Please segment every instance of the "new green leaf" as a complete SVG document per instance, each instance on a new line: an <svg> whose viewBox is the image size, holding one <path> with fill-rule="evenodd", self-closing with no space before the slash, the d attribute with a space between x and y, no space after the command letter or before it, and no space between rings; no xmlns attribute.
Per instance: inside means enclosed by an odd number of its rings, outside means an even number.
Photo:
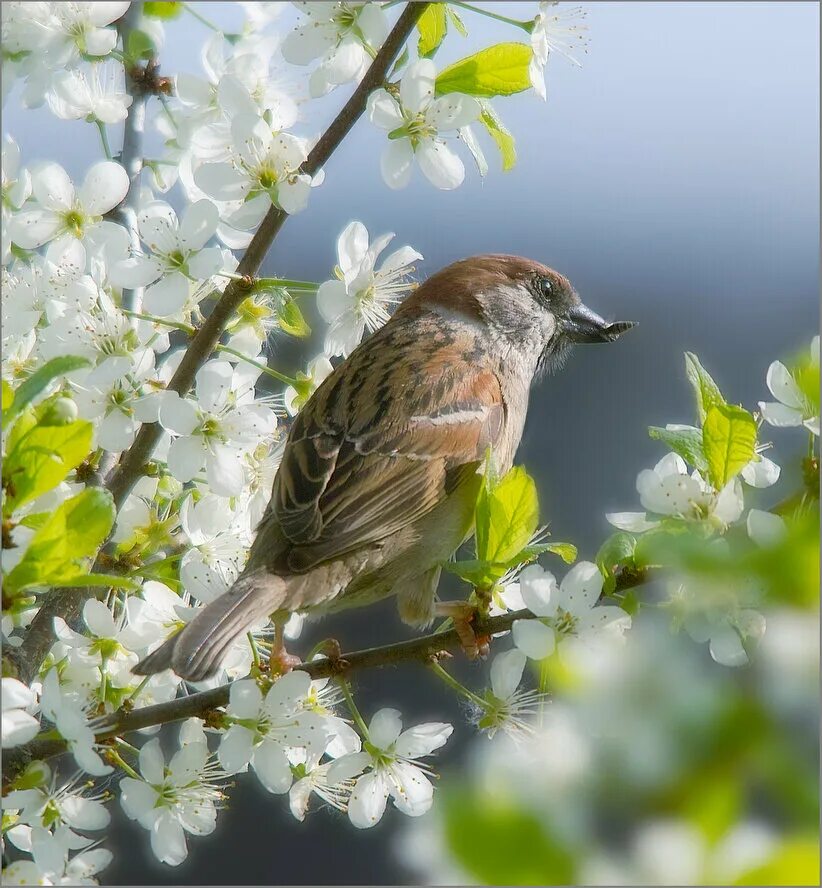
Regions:
<svg viewBox="0 0 822 888"><path fill-rule="evenodd" d="M480 117L480 121L493 139L500 153L503 171L508 171L514 167L517 157L514 137L505 126L499 116L488 101L482 101L482 113Z"/></svg>
<svg viewBox="0 0 822 888"><path fill-rule="evenodd" d="M89 454L92 439L93 427L89 421L77 420L62 426L35 426L19 439L3 465L3 485L6 492L4 511L8 516L17 508L55 487Z"/></svg>
<svg viewBox="0 0 822 888"><path fill-rule="evenodd" d="M99 488L88 488L76 496L63 502L34 535L21 561L4 580L10 595L29 586L52 586L78 579L82 573L80 562L95 554L110 532L116 514L111 493Z"/></svg>
<svg viewBox="0 0 822 888"><path fill-rule="evenodd" d="M74 370L89 366L89 361L85 358L73 356L60 356L49 361L37 370L17 388L10 406L6 408L6 385L4 381L3 405L4 413L4 425L8 426L30 402L45 389L50 382Z"/></svg>
<svg viewBox="0 0 822 888"><path fill-rule="evenodd" d="M529 89L531 85L529 70L532 54L530 46L520 43L501 43L483 50L473 55L458 61L442 70L436 80L435 89L437 95L457 92L480 97L489 97L514 94Z"/></svg>
<svg viewBox="0 0 822 888"><path fill-rule="evenodd" d="M486 483L481 490L476 507L476 550L478 559L487 562L507 562L526 547L538 525L538 501L535 483L523 467L515 467L495 484Z"/></svg>
<svg viewBox="0 0 822 888"><path fill-rule="evenodd" d="M668 448L679 455L690 465L703 473L707 470L707 464L703 450L702 430L697 428L687 427L673 429L650 426L648 430L649 436L653 439L662 441Z"/></svg>
<svg viewBox="0 0 822 888"><path fill-rule="evenodd" d="M726 404L719 388L710 375L704 368L695 354L686 351L685 355L686 369L686 375L695 392L697 407L697 413L699 424L704 423L707 414L711 407Z"/></svg>
<svg viewBox="0 0 822 888"><path fill-rule="evenodd" d="M161 19L167 20L175 18L180 15L183 9L183 3L172 0L160 0L160 2L153 2L153 0L147 0L143 5L143 11L146 16Z"/></svg>
<svg viewBox="0 0 822 888"><path fill-rule="evenodd" d="M311 330L296 303L292 300L288 300L284 302L279 311L279 324L282 330L288 334L300 338L304 338L311 334Z"/></svg>
<svg viewBox="0 0 822 888"><path fill-rule="evenodd" d="M714 487L719 490L753 459L755 453L756 437L756 424L750 413L740 407L724 404L713 406L708 410L703 427L703 444L709 478Z"/></svg>
<svg viewBox="0 0 822 888"><path fill-rule="evenodd" d="M441 44L447 33L447 16L445 3L430 3L418 20L417 27L420 35L418 43L418 53L420 58L433 56Z"/></svg>

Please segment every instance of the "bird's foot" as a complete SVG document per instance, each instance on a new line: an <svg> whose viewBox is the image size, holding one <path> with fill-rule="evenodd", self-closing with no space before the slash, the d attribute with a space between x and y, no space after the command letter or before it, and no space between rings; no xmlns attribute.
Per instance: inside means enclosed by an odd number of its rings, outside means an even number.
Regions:
<svg viewBox="0 0 822 888"><path fill-rule="evenodd" d="M342 651L339 641L333 638L328 638L318 646L317 652L323 654L329 661L333 673L337 675L343 674L349 668L349 663L342 655Z"/></svg>
<svg viewBox="0 0 822 888"><path fill-rule="evenodd" d="M289 653L283 645L273 647L268 661L269 671L272 676L285 674L291 671L302 662L300 658Z"/></svg>
<svg viewBox="0 0 822 888"><path fill-rule="evenodd" d="M480 608L474 603L462 601L454 602L438 602L435 606L435 611L438 615L451 618L459 638L462 649L468 659L473 660L479 658L485 659L490 651L491 636L486 634L478 635L475 630L476 619L480 612Z"/></svg>

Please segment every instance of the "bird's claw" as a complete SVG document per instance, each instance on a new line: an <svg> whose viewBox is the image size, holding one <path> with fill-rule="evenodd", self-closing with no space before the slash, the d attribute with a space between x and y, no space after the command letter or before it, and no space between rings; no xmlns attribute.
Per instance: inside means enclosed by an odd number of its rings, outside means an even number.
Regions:
<svg viewBox="0 0 822 888"><path fill-rule="evenodd" d="M318 649L318 653L322 653L328 660L333 674L340 675L347 671L350 664L342 655L342 651L339 641L333 638L324 641Z"/></svg>
<svg viewBox="0 0 822 888"><path fill-rule="evenodd" d="M487 658L490 651L491 636L487 634L477 634L474 627L479 611L478 605L468 602L441 602L436 605L437 614L451 618L460 641L460 645L467 658L471 660Z"/></svg>

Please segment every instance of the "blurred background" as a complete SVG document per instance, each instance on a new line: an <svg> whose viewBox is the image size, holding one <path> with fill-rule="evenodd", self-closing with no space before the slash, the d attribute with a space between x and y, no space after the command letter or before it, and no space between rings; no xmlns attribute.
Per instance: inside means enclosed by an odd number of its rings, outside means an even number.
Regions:
<svg viewBox="0 0 822 888"><path fill-rule="evenodd" d="M563 371L535 390L519 459L538 480L542 513L555 539L573 541L589 560L609 532L605 512L638 508L635 475L665 454L645 426L694 421L681 353L696 351L729 400L752 409L768 395L764 374L770 362L805 348L818 325L819 235L818 4L812 3L586 3L591 42L580 69L553 55L547 65L548 104L530 93L494 103L517 140L518 164L503 175L491 144L484 142L492 171L482 181L466 156L467 182L455 192L437 192L418 176L405 192L388 192L376 162L385 136L362 120L330 161L306 212L289 221L264 265L265 273L320 282L332 274L337 235L351 219L360 219L373 236L389 230L425 255L417 273L423 278L455 259L481 252L512 252L539 259L570 277L587 304L609 318L639 321L638 329L611 347L579 348ZM793 884L818 867L818 610L777 606L765 611L769 626L752 666L729 671L652 610L641 612L621 657L552 675L552 698L537 745L521 753L476 735L451 695L415 666L361 676L361 701L399 707L407 721L452 720L458 730L437 763L439 803L417 823L393 811L373 830L358 833L334 812L316 811L301 825L253 779L240 777L212 838L191 841L189 859L177 869L160 866L148 851L144 831L120 818L111 829L115 861L103 876L113 884L341 884L478 882L504 884L751 882ZM95 127L56 120L45 110L24 113L13 95L2 123L21 145L24 162L55 158L76 177L99 152ZM408 636L391 605L330 619L307 632L304 643L333 634L346 650ZM198 53L209 33L189 15L168 23L161 74L202 73ZM521 32L463 10L470 37L450 34L436 61L442 65L495 42L521 39ZM755 503L767 509L796 480L807 437L797 430L768 430L785 473L778 488L760 493ZM309 107L304 132L319 134L346 98L345 87ZM274 340L271 364L291 368L317 351ZM192 4L229 31L238 26L241 11L230 3ZM533 18L536 3L481 3L514 18ZM467 684L483 682L484 667L459 665ZM296 12L284 3L282 28L290 27ZM814 589L792 601L817 599Z"/></svg>

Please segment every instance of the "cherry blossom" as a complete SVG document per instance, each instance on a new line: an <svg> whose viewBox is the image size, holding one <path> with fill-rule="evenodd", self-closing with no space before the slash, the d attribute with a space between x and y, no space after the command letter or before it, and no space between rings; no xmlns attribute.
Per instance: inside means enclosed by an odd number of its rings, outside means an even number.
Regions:
<svg viewBox="0 0 822 888"><path fill-rule="evenodd" d="M365 331L373 332L389 320L389 309L396 305L413 286L406 278L414 269L411 263L423 258L418 252L407 246L394 251L381 264L378 271L375 267L379 256L394 237L393 233L382 235L369 246L368 231L362 223L353 221L343 231L337 240L338 279L327 281L321 285L317 293L317 306L323 318L330 326L326 336L325 349L327 354L346 357L360 342Z"/></svg>
<svg viewBox="0 0 822 888"><path fill-rule="evenodd" d="M368 100L368 115L373 124L389 133L389 140L381 159L382 175L387 185L394 189L404 188L409 183L415 158L426 178L437 188L448 190L458 187L464 179L464 166L460 159L440 136L441 132L456 131L478 118L482 109L475 98L453 92L435 99L436 67L430 59L422 59L409 66L401 80L398 98L383 88L370 93Z"/></svg>

